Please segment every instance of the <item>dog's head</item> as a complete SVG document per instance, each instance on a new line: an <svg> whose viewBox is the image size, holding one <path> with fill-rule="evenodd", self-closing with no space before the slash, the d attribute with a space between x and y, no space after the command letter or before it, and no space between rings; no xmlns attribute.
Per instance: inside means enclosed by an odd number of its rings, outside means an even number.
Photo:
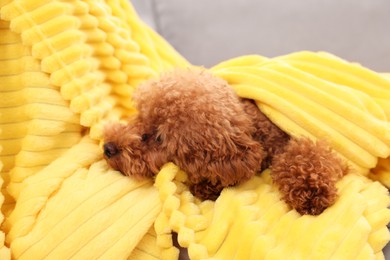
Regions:
<svg viewBox="0 0 390 260"><path fill-rule="evenodd" d="M189 174L189 181L196 183L206 179L212 183L220 182L224 185L231 185L249 177L253 175L253 171L259 170L263 156L263 152L260 144L252 139L251 134L253 126L248 116L244 113L240 101L233 91L224 80L214 77L209 72L197 71L182 71L168 74L157 80L149 81L139 87L133 97L138 111L137 116L126 125L114 124L107 127L105 133L104 155L110 166L126 175L130 175L150 177L157 173L163 164L172 161Z"/></svg>
<svg viewBox="0 0 390 260"><path fill-rule="evenodd" d="M161 147L162 140L160 135L156 131L139 122L133 121L126 125L118 123L110 124L105 128L104 158L112 168L119 171L128 176L143 177L151 177L158 172L161 166L168 161L167 155L164 148Z"/></svg>

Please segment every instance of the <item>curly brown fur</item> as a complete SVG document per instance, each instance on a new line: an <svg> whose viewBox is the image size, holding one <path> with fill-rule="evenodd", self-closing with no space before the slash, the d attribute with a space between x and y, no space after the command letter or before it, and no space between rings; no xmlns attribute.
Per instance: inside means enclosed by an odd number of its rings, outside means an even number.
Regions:
<svg viewBox="0 0 390 260"><path fill-rule="evenodd" d="M106 158L111 166L126 175L143 176L151 176L157 173L160 167L165 163L171 161L187 172L190 187L197 197L204 199L215 199L223 188L247 180L260 170L260 163L263 159L263 152L260 143L252 139L252 134L255 130L250 117L245 113L239 99L233 91L224 80L214 77L209 73L203 70L179 71L163 76L159 79L150 81L140 86L134 96L138 113L137 117L126 126L115 126L111 125L105 129L105 142Z"/></svg>
<svg viewBox="0 0 390 260"><path fill-rule="evenodd" d="M292 139L266 117L252 100L238 98L231 87L222 79L215 77L205 70L186 70L167 74L156 80L149 81L139 87L134 95L134 99L138 113L127 125L111 124L105 129L105 142L104 149L105 157L111 167L120 171L124 174L139 177L151 177L158 173L161 166L167 162L174 162L188 174L188 183L192 193L202 199L216 199L223 188L243 182L262 170L271 166L273 180L278 185L284 200L301 214L318 214L334 202L336 195L335 183L347 170L341 161L323 141L316 144L306 139Z"/></svg>
<svg viewBox="0 0 390 260"><path fill-rule="evenodd" d="M325 141L314 142L307 138L301 138L297 139L291 139L282 153L274 156L272 163L272 179L278 186L286 203L302 214L306 214L317 215L334 203L337 195L336 181L340 179L347 171L347 166L342 161L330 148Z"/></svg>
<svg viewBox="0 0 390 260"><path fill-rule="evenodd" d="M242 103L244 110L250 117L255 127L255 132L252 133L253 138L261 143L265 154L264 158L262 162L261 169L263 170L269 167L271 163L273 156L283 151L290 138L290 137L267 118L258 108L254 101L246 99L242 99Z"/></svg>
<svg viewBox="0 0 390 260"><path fill-rule="evenodd" d="M255 140L257 140L261 143L265 153L262 163L262 169L268 168L270 165L272 170L271 175L274 183L278 186L284 201L293 208L302 214L318 215L335 202L337 195L336 183L348 170L346 164L333 152L328 144L323 140L316 143L307 138L296 138L290 139L290 137L269 120L257 107L255 103L251 100L244 99L242 101L245 111L250 117L255 126L256 130L253 134Z"/></svg>

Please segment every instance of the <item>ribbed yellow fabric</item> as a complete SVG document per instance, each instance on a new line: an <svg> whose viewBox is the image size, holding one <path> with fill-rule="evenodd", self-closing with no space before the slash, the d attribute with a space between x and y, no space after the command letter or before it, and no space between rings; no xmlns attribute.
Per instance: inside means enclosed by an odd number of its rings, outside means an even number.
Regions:
<svg viewBox="0 0 390 260"><path fill-rule="evenodd" d="M390 167L388 157L390 153L389 94L390 78L326 53L301 52L271 59L258 55L243 56L222 62L211 69L213 73L226 79L240 96L255 99L259 107L280 127L292 135L304 135L313 138L326 138L337 152L350 162L351 168L362 175L349 174L338 183L339 198L335 204L319 216L301 216L287 207L280 199L267 171L238 187L225 189L217 202L202 202L192 196L185 184L186 174L170 163L164 166L153 184L149 181L136 181L110 169L102 158L101 143L103 124L110 120L120 120L134 113L131 93L140 82L177 67L191 67L189 63L141 20L128 0L69 0L5 0L0 3L0 157L2 165L0 182L4 181L0 199L4 221L0 235L0 259L176 259L180 253L173 245L171 231L177 232L179 245L188 248L191 259L217 258L256 259L358 259L383 258L382 249L390 239L386 224L390 222L389 197L383 184L390 186ZM364 176L375 167L368 176L383 183L375 182Z"/></svg>
<svg viewBox="0 0 390 260"><path fill-rule="evenodd" d="M382 159L379 159L377 166L373 169L370 175L371 178L375 180L379 181L388 188L390 189L390 158L385 159L381 158Z"/></svg>
<svg viewBox="0 0 390 260"><path fill-rule="evenodd" d="M185 176L175 165L171 164L165 166L157 177L155 185L159 190L161 199L163 203L161 212L155 222L155 228L157 235L157 242L162 249L162 259L174 259L178 253L176 249L172 247L172 239L170 235L172 231L178 232L178 240L181 245L189 248L190 259L286 259L354 259L368 259L377 257L382 258L381 251L390 237L386 225L390 219L390 212L386 207L390 205L390 199L386 188L377 182L373 182L364 177L352 174L346 176L337 185L340 192L340 197L334 206L329 208L319 216L301 216L296 212L288 209L286 205L280 201L280 195L272 182L268 171L263 172L260 177L255 177L243 185L233 188L225 189L215 203L210 201L201 202L192 196L188 189L183 183Z"/></svg>
<svg viewBox="0 0 390 260"><path fill-rule="evenodd" d="M0 231L0 259L10 259L11 257L11 253L9 249L5 244L5 233L2 231ZM6 193L2 190L1 189L0 196L0 205L3 205L5 199L3 194ZM1 224L4 220L3 210L0 213L0 222ZM3 179L1 174L0 180L0 184L2 188L3 183ZM2 164L0 160L0 173L2 170L3 165ZM0 152L2 148L0 145ZM0 130L1 132L1 127Z"/></svg>
<svg viewBox="0 0 390 260"><path fill-rule="evenodd" d="M308 136L319 139L326 138L337 152L349 161L354 170L366 174L377 164L378 157L387 158L390 154L390 129L384 109L369 95L353 87L322 79L314 75L293 67L284 60L289 61L289 55L284 57L268 60L249 66L244 65L226 66L217 65L213 70L214 74L227 80L240 96L257 100L260 109L281 128L295 136ZM382 82L390 85L390 81L384 77L371 72L371 76L378 85ZM334 63L338 64L340 60L335 58L329 61L329 68ZM370 89L367 85L373 83L369 82L368 84L360 83L361 88ZM317 57L315 53L304 52L306 58L311 55ZM291 54L292 57L298 56L297 61L301 56L297 54ZM382 91L386 93L387 89L384 85Z"/></svg>
<svg viewBox="0 0 390 260"><path fill-rule="evenodd" d="M131 260L156 260L160 259L160 248L156 246L156 242L157 236L155 232L153 226L145 235L137 246L132 252L130 256L126 259Z"/></svg>
<svg viewBox="0 0 390 260"><path fill-rule="evenodd" d="M378 103L387 114L385 114L389 117L389 102L387 102L390 98L390 80L382 75L361 66L362 65L347 62L329 53L321 52L316 53L310 52L300 52L291 54L277 58L285 61L293 66L310 73L320 78L356 89L368 94Z"/></svg>
<svg viewBox="0 0 390 260"><path fill-rule="evenodd" d="M150 67L149 57L141 53L139 44L132 39L132 31L117 17L113 15L113 11L105 1L7 1L1 3L1 32L0 53L1 99L0 104L2 133L0 138L3 149L0 155L4 164L2 175L6 181L4 195L11 194L2 207L8 217L4 227L14 257L20 258L32 256L42 257L40 238L35 238L33 228L48 200L34 200L30 197L43 195L24 188L26 179L31 180L48 172L46 166L53 165L56 158L60 158L60 162L68 164L61 155L79 142L83 133L83 126L90 127L90 133L93 138L101 137L99 125L105 119L117 119L132 113L131 90L140 82L158 73ZM136 226L138 231L132 233L126 228L121 227L124 217L113 225L108 234L116 230L115 225L120 226L121 232L120 239L112 241L118 246L101 248L100 253L104 256L127 256L149 228L159 204L150 191L144 201L154 209L137 210L147 225ZM129 204L129 199L137 197L144 188L137 188L137 192L126 191L128 199L121 199L120 205ZM69 180L63 177L56 180L57 186L43 188L52 194L57 193L62 181ZM96 239L83 248L87 250L96 246L100 240ZM84 227L93 227L97 221L89 221ZM182 64L188 64L182 57L176 54ZM58 256L58 251L44 257ZM172 48L166 43L163 51ZM26 240L18 238L27 235L31 236ZM164 41L155 34L154 40ZM132 210L128 209L126 214L133 215ZM108 228L107 224L102 226L102 231ZM62 243L67 249L69 241ZM61 234L53 230L53 236ZM111 194L106 189L102 194ZM59 221L60 219L53 218L49 221ZM47 225L44 220L37 222ZM71 249L70 255L77 251ZM79 250L87 255L88 251ZM149 216L142 216L143 211ZM138 233L136 240L133 233ZM176 60L173 54L170 59ZM18 200L14 207L14 199ZM173 49L167 53L174 53ZM97 153L101 154L100 148Z"/></svg>
<svg viewBox="0 0 390 260"><path fill-rule="evenodd" d="M101 160L101 149L86 136L83 141L70 149L60 158L41 171L24 182L20 196L16 205L15 209L5 223L6 227L10 227L7 237L7 241L11 242L11 251L16 259L50 259L67 258L84 259L88 258L119 259L127 257L136 246L138 242L149 229L160 209L160 203L158 199L158 193L148 181L141 182L126 178L116 172L110 170L105 162ZM117 238L107 240L111 237Z"/></svg>

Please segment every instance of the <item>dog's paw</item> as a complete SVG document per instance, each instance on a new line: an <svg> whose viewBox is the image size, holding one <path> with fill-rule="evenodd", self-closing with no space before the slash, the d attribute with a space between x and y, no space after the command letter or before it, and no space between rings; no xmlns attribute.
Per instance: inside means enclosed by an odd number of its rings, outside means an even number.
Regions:
<svg viewBox="0 0 390 260"><path fill-rule="evenodd" d="M283 190L283 198L285 202L293 208L299 213L303 215L308 214L313 215L317 215L321 214L324 210L334 204L337 197L337 191L334 187L330 187L322 182L318 183L313 175L314 180L310 177L306 180L302 180L301 184L287 188L286 186Z"/></svg>
<svg viewBox="0 0 390 260"><path fill-rule="evenodd" d="M345 164L331 149L325 141L314 142L306 138L291 139L284 151L274 157L271 168L272 172L272 179L279 189L285 202L302 214L307 214L316 215L320 214L328 207L335 203L337 196L336 182L346 173L348 169Z"/></svg>
<svg viewBox="0 0 390 260"><path fill-rule="evenodd" d="M214 184L206 180L205 180L195 184L191 184L190 186L190 190L193 195L198 198L202 200L211 200L215 201L219 196L223 188L223 187L220 183Z"/></svg>

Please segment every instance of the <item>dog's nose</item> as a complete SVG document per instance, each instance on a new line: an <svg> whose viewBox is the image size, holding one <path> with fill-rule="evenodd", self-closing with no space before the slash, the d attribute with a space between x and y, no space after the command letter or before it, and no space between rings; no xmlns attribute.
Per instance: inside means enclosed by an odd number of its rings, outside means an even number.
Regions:
<svg viewBox="0 0 390 260"><path fill-rule="evenodd" d="M107 158L110 158L115 155L119 153L119 151L116 145L112 142L107 142L109 143L105 143L103 147L104 149L104 153Z"/></svg>

